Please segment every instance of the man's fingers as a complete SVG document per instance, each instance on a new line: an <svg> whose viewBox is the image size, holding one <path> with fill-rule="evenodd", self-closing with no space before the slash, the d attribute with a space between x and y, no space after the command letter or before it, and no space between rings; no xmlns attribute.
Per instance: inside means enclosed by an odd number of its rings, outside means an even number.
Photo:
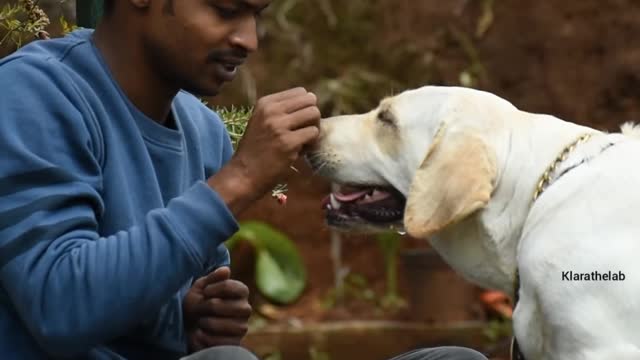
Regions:
<svg viewBox="0 0 640 360"><path fill-rule="evenodd" d="M321 113L319 109L315 106L310 106L308 107L286 116L285 120L283 120L287 122L287 128L293 131L304 127L313 126L318 127L321 117Z"/></svg>
<svg viewBox="0 0 640 360"><path fill-rule="evenodd" d="M220 336L210 335L206 333L199 328L194 334L195 341L199 343L204 345L206 348L210 347L228 345L237 346L241 346L241 337L224 336Z"/></svg>
<svg viewBox="0 0 640 360"><path fill-rule="evenodd" d="M252 313L252 308L246 299L241 299L233 300L217 298L212 298L199 304L198 314L204 317L210 316L211 317L223 317L241 319L249 319Z"/></svg>
<svg viewBox="0 0 640 360"><path fill-rule="evenodd" d="M224 266L224 267L217 268L217 269L210 274L212 276L208 279L212 280L207 284L215 283L223 281L230 279L231 275L231 271L229 267Z"/></svg>
<svg viewBox="0 0 640 360"><path fill-rule="evenodd" d="M229 267L221 267L203 277L197 279L193 286L202 289L204 289L207 285L212 284L230 279L231 272Z"/></svg>
<svg viewBox="0 0 640 360"><path fill-rule="evenodd" d="M247 286L241 282L234 280L228 279L226 280L208 284L204 289L204 293L205 297L210 298L239 299L247 299L249 296L249 290Z"/></svg>
<svg viewBox="0 0 640 360"><path fill-rule="evenodd" d="M303 95L307 93L306 89L302 87L298 87L290 89L284 91L268 95L263 97L258 100L258 103L280 102L286 99L297 96Z"/></svg>
<svg viewBox="0 0 640 360"><path fill-rule="evenodd" d="M289 136L291 136L291 141L296 144L299 144L301 151L305 144L306 145L316 141L320 133L319 128L314 126L310 126L308 127L302 128L291 133Z"/></svg>
<svg viewBox="0 0 640 360"><path fill-rule="evenodd" d="M225 318L205 317L198 320L198 327L210 335L223 336L223 337L230 336L237 336L244 337L248 331L248 322L244 320L236 320L232 318Z"/></svg>
<svg viewBox="0 0 640 360"><path fill-rule="evenodd" d="M195 336L189 336L188 343L189 341L189 348L190 352L197 352L206 348L208 346L203 345L201 341L198 337L194 335Z"/></svg>
<svg viewBox="0 0 640 360"><path fill-rule="evenodd" d="M305 93L305 94L290 98L285 100L280 103L283 108L285 113L288 114L294 113L300 110L310 107L315 107L317 103L317 99L314 93Z"/></svg>

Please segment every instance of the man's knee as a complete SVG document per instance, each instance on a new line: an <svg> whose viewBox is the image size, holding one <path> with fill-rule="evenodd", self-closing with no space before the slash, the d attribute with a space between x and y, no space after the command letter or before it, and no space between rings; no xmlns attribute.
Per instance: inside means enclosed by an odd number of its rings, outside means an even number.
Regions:
<svg viewBox="0 0 640 360"><path fill-rule="evenodd" d="M247 350L241 347L233 346L219 346L203 350L185 357L184 357L179 360L259 360L256 356Z"/></svg>
<svg viewBox="0 0 640 360"><path fill-rule="evenodd" d="M399 356L391 360L488 360L485 356L474 350L461 347L445 346L447 347L440 347L421 349L410 352Z"/></svg>

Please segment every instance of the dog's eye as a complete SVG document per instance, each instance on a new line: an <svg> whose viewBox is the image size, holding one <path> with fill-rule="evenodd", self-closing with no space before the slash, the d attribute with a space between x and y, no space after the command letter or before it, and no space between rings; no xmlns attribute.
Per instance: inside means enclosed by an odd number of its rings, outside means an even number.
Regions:
<svg viewBox="0 0 640 360"><path fill-rule="evenodd" d="M384 124L387 125L395 126L395 123L393 115L389 110L383 110L378 112L377 119Z"/></svg>

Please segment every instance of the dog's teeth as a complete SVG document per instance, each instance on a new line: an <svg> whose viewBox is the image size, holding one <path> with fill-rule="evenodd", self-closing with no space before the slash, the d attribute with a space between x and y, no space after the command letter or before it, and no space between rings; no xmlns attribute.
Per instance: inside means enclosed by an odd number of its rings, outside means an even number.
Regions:
<svg viewBox="0 0 640 360"><path fill-rule="evenodd" d="M340 209L341 205L341 203L335 198L334 194L331 194L330 197L330 205L333 209L338 210Z"/></svg>

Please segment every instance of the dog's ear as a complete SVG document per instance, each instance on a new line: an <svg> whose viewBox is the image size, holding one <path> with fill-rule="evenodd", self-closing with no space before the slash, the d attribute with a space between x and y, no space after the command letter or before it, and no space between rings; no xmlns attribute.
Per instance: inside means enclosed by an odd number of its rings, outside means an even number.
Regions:
<svg viewBox="0 0 640 360"><path fill-rule="evenodd" d="M414 175L407 199L404 220L406 230L412 237L424 239L448 226L460 221L477 210L483 208L488 202L494 187L494 181L497 171L493 153L481 138L467 132L457 132L446 134L440 131L421 165Z"/></svg>

